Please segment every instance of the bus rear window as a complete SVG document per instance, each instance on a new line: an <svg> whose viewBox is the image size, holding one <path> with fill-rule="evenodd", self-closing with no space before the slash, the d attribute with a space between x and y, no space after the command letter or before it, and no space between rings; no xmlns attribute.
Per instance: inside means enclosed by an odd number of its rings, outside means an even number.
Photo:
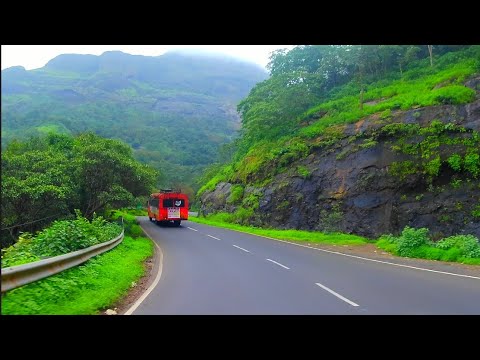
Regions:
<svg viewBox="0 0 480 360"><path fill-rule="evenodd" d="M157 199L150 199L150 206L154 207L158 207L159 205L159 200Z"/></svg>
<svg viewBox="0 0 480 360"><path fill-rule="evenodd" d="M185 205L185 200L183 199L164 199L163 202L163 207L184 207Z"/></svg>

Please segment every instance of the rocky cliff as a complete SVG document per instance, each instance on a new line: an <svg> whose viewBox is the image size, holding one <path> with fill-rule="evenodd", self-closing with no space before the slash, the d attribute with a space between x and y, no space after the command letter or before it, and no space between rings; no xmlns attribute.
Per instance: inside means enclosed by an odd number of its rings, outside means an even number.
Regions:
<svg viewBox="0 0 480 360"><path fill-rule="evenodd" d="M222 211L232 213L241 208L248 209L244 223L284 229L299 229L353 233L373 238L386 233L399 233L406 225L429 228L434 239L455 234L472 234L480 237L480 136L480 77L476 77L465 84L477 92L476 101L465 105L443 105L372 115L356 123L333 128L328 138L319 138L316 146L312 146L308 156L291 163L286 171L276 175L263 186L247 186L239 184L219 183L214 190L203 193L201 199L201 213L206 214Z"/></svg>

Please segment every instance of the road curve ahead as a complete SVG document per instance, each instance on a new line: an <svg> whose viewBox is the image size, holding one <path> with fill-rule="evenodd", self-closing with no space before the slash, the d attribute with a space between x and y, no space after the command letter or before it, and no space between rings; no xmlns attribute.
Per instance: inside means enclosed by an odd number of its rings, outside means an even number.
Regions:
<svg viewBox="0 0 480 360"><path fill-rule="evenodd" d="M392 265L324 252L229 230L186 221L179 227L161 227L151 222L145 217L139 217L141 226L160 247L163 254L161 280L135 309L132 315L177 314L391 314L480 314L480 278L456 276Z"/></svg>

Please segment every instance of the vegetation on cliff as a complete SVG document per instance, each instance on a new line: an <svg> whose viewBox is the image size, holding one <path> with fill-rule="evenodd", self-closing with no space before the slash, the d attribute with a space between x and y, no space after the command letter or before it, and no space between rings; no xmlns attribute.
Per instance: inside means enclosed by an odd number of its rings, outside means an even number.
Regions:
<svg viewBox="0 0 480 360"><path fill-rule="evenodd" d="M427 47L407 46L299 46L288 52L282 51L273 54L269 66L272 76L267 80L256 85L247 98L242 101L238 108L242 115L242 135L235 143L230 160L224 164L216 164L205 174L203 187L199 191L199 195L208 190L213 190L218 182L225 181L241 184L261 184L287 169L293 161L306 157L316 148L335 144L343 136L344 124L354 123L370 115L376 115L378 122L388 122L394 112L442 104L464 104L475 100L475 90L465 86L465 81L480 70L480 46L434 46L433 67L430 63ZM469 168L476 174L478 143L478 132L472 132L473 139L466 154ZM435 173L435 166L439 166L437 157L433 156L431 173ZM375 139L367 139L365 146L372 145ZM419 126L413 125L411 130L419 132ZM463 131L452 124L451 130Z"/></svg>

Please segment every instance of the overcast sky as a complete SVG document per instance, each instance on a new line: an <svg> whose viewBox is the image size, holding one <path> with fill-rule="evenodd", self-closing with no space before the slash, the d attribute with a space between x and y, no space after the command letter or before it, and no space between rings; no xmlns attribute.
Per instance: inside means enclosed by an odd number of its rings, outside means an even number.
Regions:
<svg viewBox="0 0 480 360"><path fill-rule="evenodd" d="M269 60L269 55L273 50L283 48L292 48L294 45L1 45L1 69L19 65L24 67L28 70L42 67L50 60L60 54L88 54L99 55L106 51L119 50L127 53L136 55L157 56L173 49L183 49L188 48L205 50L224 53L234 57L246 60L260 65L265 67Z"/></svg>

